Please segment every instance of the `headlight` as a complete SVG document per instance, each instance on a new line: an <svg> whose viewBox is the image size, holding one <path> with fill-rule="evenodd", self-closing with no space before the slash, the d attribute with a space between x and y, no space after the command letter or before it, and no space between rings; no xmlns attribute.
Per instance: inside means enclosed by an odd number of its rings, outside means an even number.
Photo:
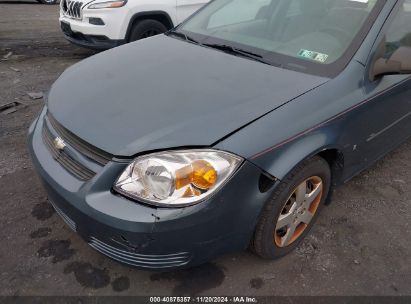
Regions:
<svg viewBox="0 0 411 304"><path fill-rule="evenodd" d="M113 8L118 8L124 6L127 2L127 0L121 0L117 1L110 1L98 3L91 4L87 7L90 9L94 9Z"/></svg>
<svg viewBox="0 0 411 304"><path fill-rule="evenodd" d="M236 170L242 162L241 158L226 152L211 150L187 150L185 151L168 151L151 154L139 157L133 161L119 177L114 186L114 190L127 197L159 206L178 207L195 204L209 196L220 188Z"/></svg>

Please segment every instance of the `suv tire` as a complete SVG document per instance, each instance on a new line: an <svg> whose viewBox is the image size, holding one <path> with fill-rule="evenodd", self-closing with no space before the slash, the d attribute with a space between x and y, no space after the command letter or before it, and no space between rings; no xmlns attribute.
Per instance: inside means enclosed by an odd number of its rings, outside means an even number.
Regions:
<svg viewBox="0 0 411 304"><path fill-rule="evenodd" d="M167 29L165 25L158 21L153 19L146 19L141 21L140 21L135 24L132 29L129 38L129 42L130 42L146 38L160 34L161 34L167 31Z"/></svg>

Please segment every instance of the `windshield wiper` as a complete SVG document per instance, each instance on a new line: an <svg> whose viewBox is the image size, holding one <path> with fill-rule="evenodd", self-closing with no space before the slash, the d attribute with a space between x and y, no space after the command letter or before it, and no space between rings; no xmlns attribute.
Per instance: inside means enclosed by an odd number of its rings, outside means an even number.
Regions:
<svg viewBox="0 0 411 304"><path fill-rule="evenodd" d="M175 31L176 30L172 30L166 33L168 34L165 35L173 36L185 39L187 41L197 44L199 44L200 43L191 37L181 32Z"/></svg>
<svg viewBox="0 0 411 304"><path fill-rule="evenodd" d="M174 30L172 30L168 32L167 31L166 35L182 38L185 40L199 45L208 47L220 50L224 52L239 56L256 61L266 64L271 65L278 66L267 60L261 55L248 51L236 48L229 45L221 44L204 44L181 32Z"/></svg>
<svg viewBox="0 0 411 304"><path fill-rule="evenodd" d="M274 65L267 60L266 61L262 55L258 54L248 51L236 48L229 45L221 44L201 44L204 46L220 50L231 54L240 56L260 62L271 65Z"/></svg>

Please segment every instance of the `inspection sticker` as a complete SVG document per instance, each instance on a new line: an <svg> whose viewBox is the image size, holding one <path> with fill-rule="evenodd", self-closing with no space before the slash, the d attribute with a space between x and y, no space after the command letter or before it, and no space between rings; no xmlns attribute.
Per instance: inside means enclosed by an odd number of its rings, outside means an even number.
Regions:
<svg viewBox="0 0 411 304"><path fill-rule="evenodd" d="M325 63L328 57L330 57L326 54L324 54L317 52L303 49L302 48L298 54L298 56L316 61L323 63Z"/></svg>

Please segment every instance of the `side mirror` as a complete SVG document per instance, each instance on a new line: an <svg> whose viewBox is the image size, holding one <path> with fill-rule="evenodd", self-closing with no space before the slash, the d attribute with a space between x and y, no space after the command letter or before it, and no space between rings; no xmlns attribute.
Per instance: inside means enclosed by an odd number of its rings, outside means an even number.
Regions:
<svg viewBox="0 0 411 304"><path fill-rule="evenodd" d="M395 51L389 59L386 59L382 57L376 59L372 67L370 72L370 76L371 80L375 80L376 76L399 74L411 74L411 47L400 47Z"/></svg>

